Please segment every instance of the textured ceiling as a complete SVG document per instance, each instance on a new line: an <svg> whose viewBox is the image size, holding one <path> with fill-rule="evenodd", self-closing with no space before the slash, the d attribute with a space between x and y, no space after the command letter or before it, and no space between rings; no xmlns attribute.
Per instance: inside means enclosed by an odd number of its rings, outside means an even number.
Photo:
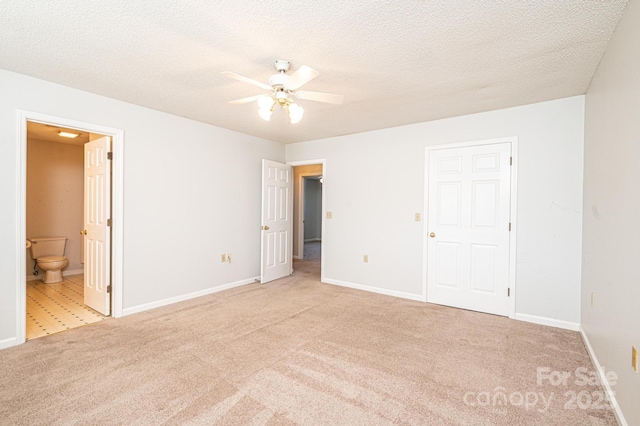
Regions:
<svg viewBox="0 0 640 426"><path fill-rule="evenodd" d="M627 0L481 0L382 1L274 0L268 1L154 0L58 0L54 1L4 0L0 2L0 68L13 71L275 141L288 143L372 130L584 94L625 6ZM277 58L292 61L292 72L305 63L321 74L302 89L343 94L346 99L341 106L298 100L305 109L305 118L296 125L288 124L283 110L274 112L271 123L259 119L256 104L228 105L229 100L260 94L262 89L220 76L221 71L232 71L265 83L274 72L273 63Z"/></svg>

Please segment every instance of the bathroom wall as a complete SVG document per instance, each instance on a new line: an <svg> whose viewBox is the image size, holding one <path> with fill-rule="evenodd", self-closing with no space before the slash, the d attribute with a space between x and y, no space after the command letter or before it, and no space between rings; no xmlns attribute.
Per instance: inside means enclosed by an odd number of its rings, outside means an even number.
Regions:
<svg viewBox="0 0 640 426"><path fill-rule="evenodd" d="M80 271L84 268L81 263L82 237L79 232L83 226L83 146L66 143L56 143L31 139L27 143L27 187L26 202L27 206L26 225L26 238L49 236L64 236L68 237L65 254L70 260L65 272ZM32 276L34 263L29 250L27 250L27 280Z"/></svg>

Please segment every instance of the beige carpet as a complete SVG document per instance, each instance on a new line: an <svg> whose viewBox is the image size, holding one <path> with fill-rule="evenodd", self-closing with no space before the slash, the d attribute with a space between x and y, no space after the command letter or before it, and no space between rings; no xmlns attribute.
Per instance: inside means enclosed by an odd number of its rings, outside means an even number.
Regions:
<svg viewBox="0 0 640 426"><path fill-rule="evenodd" d="M576 367L594 370L578 333L476 313L321 284L317 259L296 262L296 272L290 277L264 285L250 285L120 319L109 320L28 342L20 346L0 351L0 425L102 424L145 425L174 424L277 424L374 425L397 424L448 425L615 425L613 413L594 404L601 387L577 384ZM538 384L536 368L546 368L552 379L564 371L570 375L565 385L552 386L547 379ZM581 406L571 409L571 392L582 397ZM587 407L586 392L593 399Z"/></svg>

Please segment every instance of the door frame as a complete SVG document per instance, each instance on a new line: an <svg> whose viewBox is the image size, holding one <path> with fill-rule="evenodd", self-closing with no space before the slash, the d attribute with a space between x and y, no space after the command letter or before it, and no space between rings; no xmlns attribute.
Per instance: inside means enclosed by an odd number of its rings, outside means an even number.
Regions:
<svg viewBox="0 0 640 426"><path fill-rule="evenodd" d="M17 174L16 178L18 202L16 208L16 278L16 344L23 344L26 340L26 252L25 248L26 234L26 211L27 125L28 121L76 129L88 132L101 134L112 137L112 150L113 154L112 167L112 206L111 249L112 317L121 317L123 313L123 248L124 212L123 208L124 194L123 166L124 146L124 130L81 121L24 110L17 110Z"/></svg>
<svg viewBox="0 0 640 426"><path fill-rule="evenodd" d="M326 211L326 182L327 163L326 159L317 159L313 160L287 161L286 164L293 166L291 167L322 164L323 185L322 192L322 218L321 241L321 282L325 282L325 246L326 236L325 232L326 224L326 214L323 213ZM299 221L298 223L299 229L303 229L301 225L303 218L302 210L303 202L302 198L303 190L301 186L301 195L299 200L297 200L299 217L294 219ZM299 248L304 249L304 236L302 232L299 232ZM301 173L299 184L302 184L304 178ZM317 173L311 173L307 176L317 176ZM300 245L300 239L302 239L302 245Z"/></svg>
<svg viewBox="0 0 640 426"><path fill-rule="evenodd" d="M423 249L423 285L422 292L423 300L427 303L427 277L428 235L427 235L429 227L428 220L428 209L429 167L428 169L430 151L452 148L463 148L486 145L506 143L510 143L512 160L511 169L510 208L510 215L511 231L509 237L509 286L510 290L509 305L509 312L508 317L514 319L516 312L516 265L517 243L517 178L518 156L518 136L501 138L435 145L425 147L424 168L424 196Z"/></svg>

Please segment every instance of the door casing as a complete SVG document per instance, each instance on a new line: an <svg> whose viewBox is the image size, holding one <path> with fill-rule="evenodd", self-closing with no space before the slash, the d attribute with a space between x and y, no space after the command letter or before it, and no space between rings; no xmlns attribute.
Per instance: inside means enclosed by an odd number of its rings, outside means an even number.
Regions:
<svg viewBox="0 0 640 426"><path fill-rule="evenodd" d="M516 263L517 241L517 194L518 136L501 138L430 146L425 148L424 172L425 180L424 199L423 246L423 282L422 295L423 301L427 302L427 257L429 254L427 249L429 224L427 222L429 208L428 203L429 174L428 165L428 160L430 151L439 149L456 148L461 148L493 144L510 143L512 156L511 175L510 212L511 231L509 237L509 286L510 290L509 305L509 318L515 318L516 308Z"/></svg>
<svg viewBox="0 0 640 426"><path fill-rule="evenodd" d="M18 187L16 213L16 274L15 278L16 292L16 344L23 344L26 339L26 252L25 248L26 234L26 171L27 125L28 121L76 129L88 132L106 135L112 137L112 150L113 154L112 167L112 242L111 253L112 317L121 317L123 310L123 236L124 222L123 204L124 182L123 177L124 131L120 129L24 110L18 110L17 125L17 173L16 180Z"/></svg>

